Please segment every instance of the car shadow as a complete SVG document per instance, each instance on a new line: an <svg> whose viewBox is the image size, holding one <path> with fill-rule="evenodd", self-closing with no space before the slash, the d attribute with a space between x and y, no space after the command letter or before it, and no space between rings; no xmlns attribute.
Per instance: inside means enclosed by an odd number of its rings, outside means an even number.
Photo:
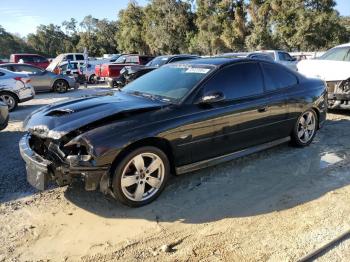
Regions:
<svg viewBox="0 0 350 262"><path fill-rule="evenodd" d="M110 197L104 197L100 192L85 192L82 185L73 185L66 190L65 197L71 202L77 206L97 215L108 218L125 218L167 222L180 221L184 223L200 223L223 219L227 217L243 217L259 215L288 209L316 199L332 191L350 185L350 174L348 170L349 149L350 144L347 133L350 128L350 121L346 120L327 121L323 129L317 136L311 146L304 148L296 148L290 147L285 144L272 149L216 166L178 177L173 177L165 190L157 200L146 206L139 208L129 208L122 205Z"/></svg>

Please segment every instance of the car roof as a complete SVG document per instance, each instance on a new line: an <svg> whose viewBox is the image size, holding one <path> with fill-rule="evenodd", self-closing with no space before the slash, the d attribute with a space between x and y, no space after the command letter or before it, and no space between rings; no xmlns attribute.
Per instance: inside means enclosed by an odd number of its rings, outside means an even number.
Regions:
<svg viewBox="0 0 350 262"><path fill-rule="evenodd" d="M345 47L350 47L350 43L344 43L346 44L339 45L334 47L334 48Z"/></svg>
<svg viewBox="0 0 350 262"><path fill-rule="evenodd" d="M177 64L181 64L200 65L206 65L219 66L232 63L234 62L243 61L251 61L251 59L232 58L220 57L211 57L209 58L205 58L189 60L181 61L177 62Z"/></svg>
<svg viewBox="0 0 350 262"><path fill-rule="evenodd" d="M0 64L0 66L22 66L22 65L35 68L43 70L42 68L29 64L25 63L2 63L4 64Z"/></svg>
<svg viewBox="0 0 350 262"><path fill-rule="evenodd" d="M17 54L12 54L10 55L19 56L42 56L38 54L23 53L15 53Z"/></svg>
<svg viewBox="0 0 350 262"><path fill-rule="evenodd" d="M176 54L174 55L161 55L156 57L159 58L167 58L182 57L192 57L196 58L197 57L201 57L197 55L187 54Z"/></svg>

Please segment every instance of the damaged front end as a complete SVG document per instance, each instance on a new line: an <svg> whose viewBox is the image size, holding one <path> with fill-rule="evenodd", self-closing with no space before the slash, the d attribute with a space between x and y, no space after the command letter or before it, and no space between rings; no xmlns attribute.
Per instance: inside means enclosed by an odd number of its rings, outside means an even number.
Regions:
<svg viewBox="0 0 350 262"><path fill-rule="evenodd" d="M26 163L27 179L31 185L39 190L44 190L48 185L50 181L54 182L60 186L71 184L74 179L82 179L85 184L85 189L89 191L95 190L99 187L104 193L108 193L108 178L107 174L110 166L96 166L96 162L93 155L93 148L88 142L83 139L75 139L71 140L66 136L59 140L55 140L51 138L45 138L37 134L27 133L21 140L19 144L21 156Z"/></svg>
<svg viewBox="0 0 350 262"><path fill-rule="evenodd" d="M346 79L348 80L339 81L335 81L327 82L328 92L328 108L333 109L350 109L350 79Z"/></svg>

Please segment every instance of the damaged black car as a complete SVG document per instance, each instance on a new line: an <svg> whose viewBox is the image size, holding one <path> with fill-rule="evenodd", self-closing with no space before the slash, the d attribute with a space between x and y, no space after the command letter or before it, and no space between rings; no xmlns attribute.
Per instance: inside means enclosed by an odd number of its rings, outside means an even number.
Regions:
<svg viewBox="0 0 350 262"><path fill-rule="evenodd" d="M183 174L269 148L276 145L290 141L294 145L301 147L309 145L325 120L327 104L327 92L323 81L307 78L280 65L265 61L246 59L211 58L187 61L166 65L143 76L130 83L122 90L102 96L90 96L46 106L31 114L24 123L27 132L20 142L20 152L26 163L28 183L43 191L49 182L53 181L61 186L69 184L76 178L84 180L86 190L99 190L114 197L126 205L135 207L147 204L157 198L165 187L170 174Z"/></svg>

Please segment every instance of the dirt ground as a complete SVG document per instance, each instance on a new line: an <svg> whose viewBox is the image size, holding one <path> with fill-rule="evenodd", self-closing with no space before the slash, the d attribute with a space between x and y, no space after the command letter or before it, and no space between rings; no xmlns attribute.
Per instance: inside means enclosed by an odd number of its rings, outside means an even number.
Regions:
<svg viewBox="0 0 350 262"><path fill-rule="evenodd" d="M284 145L214 167L173 178L158 200L147 206L135 209L128 208L97 192L85 192L82 185L77 183L69 187L53 188L41 193L34 190L26 183L24 165L20 158L17 144L23 133L21 125L25 117L39 106L70 97L75 97L96 92L105 92L106 88L90 88L62 94L42 94L22 105L16 112L12 113L9 127L0 133L0 261L156 261L297 261L304 256L350 229L350 135L350 112L331 112L326 123L310 147L298 149ZM319 256L317 261L350 261L350 240L346 239Z"/></svg>

